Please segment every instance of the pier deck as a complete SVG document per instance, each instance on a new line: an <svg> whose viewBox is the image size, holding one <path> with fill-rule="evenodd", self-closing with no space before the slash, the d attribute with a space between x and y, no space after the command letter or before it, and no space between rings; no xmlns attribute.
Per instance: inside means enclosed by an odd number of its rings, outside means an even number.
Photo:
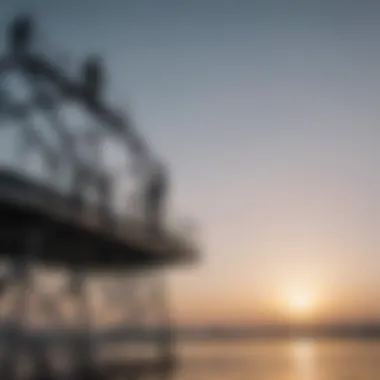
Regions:
<svg viewBox="0 0 380 380"><path fill-rule="evenodd" d="M112 270L160 265L174 264L178 262L189 262L194 259L196 250L194 246L186 236L173 233L163 228L158 234L152 233L148 225L141 221L125 218L120 218L113 214L107 224L98 215L96 207L87 206L78 210L74 207L71 199L53 188L34 181L8 169L0 169L0 241L1 255L16 255L24 250L23 239L18 239L23 230L33 225L44 230L43 246L38 259L49 265L85 267L92 270L99 268L103 271L107 269Z"/></svg>

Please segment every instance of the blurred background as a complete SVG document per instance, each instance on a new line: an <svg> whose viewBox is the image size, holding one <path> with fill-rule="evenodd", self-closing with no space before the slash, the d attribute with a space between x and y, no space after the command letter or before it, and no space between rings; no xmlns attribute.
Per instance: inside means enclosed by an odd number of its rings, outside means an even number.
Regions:
<svg viewBox="0 0 380 380"><path fill-rule="evenodd" d="M187 225L203 247L201 265L170 272L171 315L183 340L178 344L183 364L178 379L305 379L376 379L380 370L380 304L379 281L380 211L379 193L380 89L380 5L376 1L310 0L303 1L207 0L184 1L164 0L94 0L90 1L4 0L0 4L0 29L4 30L10 19L19 12L31 12L41 25L41 43L56 60L73 67L84 57L96 51L104 58L109 74L106 95L110 102L126 109L137 126L169 166L171 176L169 214L172 222ZM284 333L293 335L291 339L283 339Z"/></svg>

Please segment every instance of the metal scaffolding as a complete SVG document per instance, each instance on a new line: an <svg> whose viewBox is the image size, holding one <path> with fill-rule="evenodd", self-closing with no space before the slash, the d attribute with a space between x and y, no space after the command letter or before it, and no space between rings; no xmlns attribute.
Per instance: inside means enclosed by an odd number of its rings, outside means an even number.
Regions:
<svg viewBox="0 0 380 380"><path fill-rule="evenodd" d="M2 137L0 143L10 146L11 158L0 165L0 236L2 271L0 276L1 347L0 378L31 379L42 375L48 378L83 378L87 376L105 378L121 375L133 378L147 372L161 376L169 372L173 365L172 334L167 301L167 290L161 268L169 264L193 260L196 254L196 247L187 237L170 231L163 217L168 180L165 168L153 155L146 143L120 111L108 106L102 96L105 79L103 64L99 58L89 57L83 64L75 78L67 74L62 66L53 64L45 54L34 49L34 20L24 16L14 19L8 30L7 46L0 58L0 132L9 129L16 137ZM131 214L126 197L115 200L121 178L126 178L128 171L127 159L119 168L110 170L105 164L105 143L118 143L121 153L139 169L136 180L140 201L139 214ZM153 346L155 354L137 358L137 345L149 343ZM53 284L60 279L62 284L53 292ZM126 355L126 345L130 346L130 356ZM70 121L78 111L81 116Z"/></svg>

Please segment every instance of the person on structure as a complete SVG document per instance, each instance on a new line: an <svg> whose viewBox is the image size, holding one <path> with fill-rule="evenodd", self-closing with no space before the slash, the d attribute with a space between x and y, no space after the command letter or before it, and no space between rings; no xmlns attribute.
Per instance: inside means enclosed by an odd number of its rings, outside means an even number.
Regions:
<svg viewBox="0 0 380 380"><path fill-rule="evenodd" d="M85 166L85 165L80 159L76 158L75 167L73 168L74 172L73 175L72 194L72 198L75 212L79 213L83 212L85 200L85 193L87 189L88 181L91 174L89 168Z"/></svg>
<svg viewBox="0 0 380 380"><path fill-rule="evenodd" d="M103 68L102 63L100 57L94 56L90 56L84 63L82 70L84 95L87 101L88 102L93 104L98 102L100 97L101 92L104 86L104 79Z"/></svg>
<svg viewBox="0 0 380 380"><path fill-rule="evenodd" d="M108 176L106 172L103 171L98 174L98 182L99 200L99 204L102 222L103 222L107 225L112 222L110 204L112 186L110 177Z"/></svg>
<svg viewBox="0 0 380 380"><path fill-rule="evenodd" d="M146 191L146 215L148 224L152 233L156 234L160 234L160 228L163 221L164 206L165 200L167 193L168 181L166 173L163 166L157 166L150 177L149 176Z"/></svg>
<svg viewBox="0 0 380 380"><path fill-rule="evenodd" d="M25 15L23 15L16 18L13 23L10 27L9 33L9 37L8 37L11 50L17 54L21 54L25 52L30 46L33 35L34 24L32 19Z"/></svg>

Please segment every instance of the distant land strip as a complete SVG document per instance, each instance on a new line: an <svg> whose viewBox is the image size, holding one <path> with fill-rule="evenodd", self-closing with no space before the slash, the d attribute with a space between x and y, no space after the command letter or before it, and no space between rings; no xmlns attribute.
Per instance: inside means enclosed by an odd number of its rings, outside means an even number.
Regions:
<svg viewBox="0 0 380 380"><path fill-rule="evenodd" d="M318 339L322 338L351 339L380 339L380 324L343 325L335 324L336 325L300 326L259 326L237 327L208 327L179 329L176 334L180 339L187 340L203 341L224 340L241 340L264 339L306 338L313 338Z"/></svg>
<svg viewBox="0 0 380 380"><path fill-rule="evenodd" d="M150 342L160 339L167 339L168 335L180 341L208 342L213 341L267 339L280 339L307 338L320 339L324 338L335 339L380 339L380 324L338 325L303 326L246 326L242 327L230 326L177 327L173 329L169 327L154 328L130 327L112 327L105 329L90 331L91 339L99 343ZM88 331L69 329L45 329L41 330L23 330L23 338L32 344L41 344L55 341L59 343L74 339L84 339L89 336ZM4 325L0 327L0 341L11 339L14 333L18 331L16 326Z"/></svg>

